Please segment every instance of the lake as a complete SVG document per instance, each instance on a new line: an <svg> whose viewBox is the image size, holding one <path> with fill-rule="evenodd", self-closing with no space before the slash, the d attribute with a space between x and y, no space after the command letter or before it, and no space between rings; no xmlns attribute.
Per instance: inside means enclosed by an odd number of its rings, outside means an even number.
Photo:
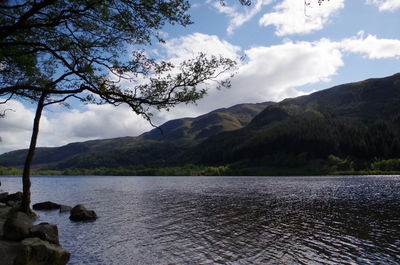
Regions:
<svg viewBox="0 0 400 265"><path fill-rule="evenodd" d="M34 203L48 200L72 206L81 203L97 212L99 217L95 222L75 223L70 221L68 213L38 211L40 216L38 221L58 224L62 246L72 253L70 264L102 264L106 265L149 264L400 264L400 176L314 177L32 177L32 199ZM10 192L21 190L20 178L0 176L1 188Z"/></svg>

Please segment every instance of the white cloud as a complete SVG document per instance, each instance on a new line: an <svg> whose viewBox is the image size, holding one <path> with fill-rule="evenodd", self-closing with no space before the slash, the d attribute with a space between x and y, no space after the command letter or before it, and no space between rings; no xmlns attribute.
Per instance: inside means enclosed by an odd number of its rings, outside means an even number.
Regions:
<svg viewBox="0 0 400 265"><path fill-rule="evenodd" d="M274 7L275 12L267 13L258 21L261 26L268 26L272 25L276 27L275 35L281 36L293 34L304 34L323 29L324 25L329 22L330 17L337 13L340 9L344 8L344 0L326 1L321 5L305 7L304 1L299 0L285 0Z"/></svg>
<svg viewBox="0 0 400 265"><path fill-rule="evenodd" d="M222 56L229 58L237 58L237 53L241 50L239 46L235 46L224 40L221 40L218 36L199 33L194 33L179 38L171 39L166 42L164 46L168 59L174 61L181 61L186 59L190 59L194 57L200 53L204 53L209 55Z"/></svg>
<svg viewBox="0 0 400 265"><path fill-rule="evenodd" d="M58 128L62 128L62 132L67 138L86 139L109 138L123 136L130 136L137 135L151 128L150 124L140 116L134 113L128 106L124 105L117 107L110 105L87 105L84 111L73 110L69 112L63 112L56 118L49 121L53 123L52 130L57 130ZM68 127L63 125L68 124Z"/></svg>
<svg viewBox="0 0 400 265"><path fill-rule="evenodd" d="M32 131L32 127L34 115L34 110L27 108L21 103L15 100L11 100L6 104L0 106L2 111L8 109L5 113L6 114L5 118L0 118L0 135L1 139L0 146L0 153L16 149L21 148L21 146L28 147L30 138ZM47 122L45 118L42 123L46 126Z"/></svg>
<svg viewBox="0 0 400 265"><path fill-rule="evenodd" d="M259 1L254 1L250 7L239 6L237 5L234 6L222 5L220 1L213 1L212 4L219 12L227 15L230 19L230 21L227 30L228 34L233 34L234 30L253 18L257 14L261 11L263 6L268 5L273 2L270 0L257 0ZM207 1L210 2L212 1Z"/></svg>
<svg viewBox="0 0 400 265"><path fill-rule="evenodd" d="M381 11L390 11L392 12L398 9L400 9L400 0L366 0L367 4L372 4L376 5L379 9Z"/></svg>
<svg viewBox="0 0 400 265"><path fill-rule="evenodd" d="M322 40L314 43L306 42L287 42L279 45L262 47L255 47L245 51L246 57L246 61L242 62L237 74L232 80L232 87L228 89L216 90L218 89L210 89L207 96L199 102L197 107L189 106L179 106L168 112L159 113L158 117L160 121L187 116L196 116L217 108L226 107L241 103L248 102L278 101L288 97L292 97L304 94L295 88L305 85L329 80L343 64L341 52L327 40Z"/></svg>
<svg viewBox="0 0 400 265"><path fill-rule="evenodd" d="M168 40L161 48L164 58L162 58L176 66L180 65L184 61L194 59L201 53L202 53L209 57L213 56L220 57L229 58L233 60L239 60L239 53L241 49L239 46L235 46L224 40L221 40L218 36L199 33L194 33L185 36ZM177 74L179 70L178 66L167 74ZM227 77L231 73L225 73L219 76L221 80ZM207 86L211 82L206 82Z"/></svg>
<svg viewBox="0 0 400 265"><path fill-rule="evenodd" d="M235 60L236 60L240 63L240 56L241 48L219 38L218 36L199 33L194 33L178 38L168 40L163 47L165 50L165 59L168 60L174 64L178 64L185 60L191 59L195 57L200 53L204 53L208 55L221 56ZM184 105L178 106L169 111L157 112L154 117L154 122L159 125L168 120L180 117L185 117L196 116L208 112L216 105L217 109L220 105L209 104L209 99L220 90L214 89L210 89L205 99L199 101L198 106L188 105ZM213 87L213 83L209 83L207 87Z"/></svg>
<svg viewBox="0 0 400 265"><path fill-rule="evenodd" d="M288 97L298 96L301 93L294 88L305 85L320 82L329 81L331 76L336 74L338 68L343 66L342 56L339 50L333 47L328 40L323 40L316 42L287 42L280 45L265 47L256 47L246 51L248 59L248 63L243 66L234 82L237 87L246 87L248 90L248 96L250 101L263 100L271 100L278 101Z"/></svg>
<svg viewBox="0 0 400 265"><path fill-rule="evenodd" d="M148 122L141 117L132 112L127 106L114 107L110 105L87 105L85 109L80 111L75 109L67 112L50 113L46 111L42 114L40 125L40 132L38 138L38 146L58 146L72 142L94 139L100 139L127 136L133 136L138 135L152 128ZM0 153L6 152L11 150L28 148L31 135L32 126L35 110L30 108L25 107L22 103L11 99L6 105L2 105L2 108L13 109L13 111L7 111L5 118L0 119L0 136L2 140L0 143Z"/></svg>
<svg viewBox="0 0 400 265"><path fill-rule="evenodd" d="M364 54L369 59L399 58L400 58L400 40L396 39L380 39L373 35L369 35L365 38L363 32L359 32L358 36L356 37L346 39L340 42L339 46L340 46L342 50L353 53L357 53Z"/></svg>

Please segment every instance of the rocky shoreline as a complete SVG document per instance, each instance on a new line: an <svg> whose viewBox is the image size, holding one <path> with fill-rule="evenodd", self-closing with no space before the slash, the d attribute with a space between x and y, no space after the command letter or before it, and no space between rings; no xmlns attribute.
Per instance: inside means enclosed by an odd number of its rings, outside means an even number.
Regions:
<svg viewBox="0 0 400 265"><path fill-rule="evenodd" d="M68 263L71 254L61 246L59 242L58 229L56 225L47 223L34 224L35 217L18 211L22 196L21 192L10 194L0 191L0 265L64 265ZM98 217L95 212L91 210L87 210L83 205L77 205L73 208L68 206L50 202L44 202L33 205L34 210L58 210L62 212L70 211L70 221L90 221L94 220Z"/></svg>
<svg viewBox="0 0 400 265"><path fill-rule="evenodd" d="M17 211L17 207L3 206L0 206L0 264L5 265L28 265L32 264L39 265L64 265L68 263L70 257L70 253L59 245L58 231L57 226L46 223L42 223L37 225L32 225L35 219L25 214Z"/></svg>

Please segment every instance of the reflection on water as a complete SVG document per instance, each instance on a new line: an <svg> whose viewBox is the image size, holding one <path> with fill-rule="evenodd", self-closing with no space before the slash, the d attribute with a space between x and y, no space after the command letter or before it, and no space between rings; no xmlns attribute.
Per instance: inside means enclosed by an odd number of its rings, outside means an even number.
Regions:
<svg viewBox="0 0 400 265"><path fill-rule="evenodd" d="M93 223L71 223L67 215L56 212L40 212L40 221L48 221L59 225L62 246L73 252L70 264L356 264L400 264L400 176L376 176L372 177L331 177L227 178L208 177L196 178L170 177L166 178L124 177L33 177L33 202L49 200L69 205L82 203L96 211L100 218ZM18 190L20 179L2 177L3 189Z"/></svg>

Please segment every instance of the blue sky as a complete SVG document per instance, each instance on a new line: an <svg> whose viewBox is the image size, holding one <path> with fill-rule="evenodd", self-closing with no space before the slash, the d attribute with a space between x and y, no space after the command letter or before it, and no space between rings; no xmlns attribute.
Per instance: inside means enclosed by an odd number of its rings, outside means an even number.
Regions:
<svg viewBox="0 0 400 265"><path fill-rule="evenodd" d="M373 35L380 39L391 39L398 40L400 36L400 1L372 1L362 0L344 1L332 0L323 4L322 8L318 6L317 1L309 1L313 5L305 10L311 17L303 17L308 21L318 20L319 16L313 17L312 15L316 10L326 8L323 13L330 10L335 10L323 24L321 29L317 29L307 32L301 30L301 25L297 33L285 33L278 35L279 28L275 25L261 26L260 21L264 15L269 14L280 4L284 1L264 1L266 5L249 20L236 28L229 34L228 29L232 20L210 4L200 1L196 1L196 8L192 8L191 14L195 24L189 28L179 31L171 32L171 36L177 36L193 32L199 32L216 35L234 45L240 46L244 50L257 46L263 46L278 45L287 40L314 42L324 38L334 41L340 41L347 38L355 37L362 30L365 36ZM322 89L338 84L355 81L371 77L377 77L390 75L398 71L400 64L398 51L393 56L386 59L377 59L367 60L365 54L343 53L343 59L344 63L343 67L338 68L336 73L330 77L331 81L307 85L299 88L306 91ZM250 13L255 7L254 1L251 7L243 7L231 0L226 2L230 6L234 6L238 13ZM304 2L300 0L286 1L291 4L296 1L300 3L296 8L301 9L296 12L303 16L304 12L301 7ZM287 19L291 19L289 13ZM387 9L380 10L379 7ZM214 2L215 6L219 4Z"/></svg>
<svg viewBox="0 0 400 265"><path fill-rule="evenodd" d="M245 102L279 101L285 98L298 96L339 84L367 79L373 77L383 77L400 72L400 0L329 0L318 6L317 0L309 0L310 6L305 9L303 0L253 0L251 7L240 6L236 0L225 0L226 5L222 6L219 0L194 0L190 12L194 24L186 27L166 26L162 32L167 44L149 47L148 53L157 57L162 55L164 59L177 62L187 59L201 52L235 58L245 56L245 60L239 63L237 74L232 81L232 88L223 90L210 89L209 94L196 105L185 105L177 107L168 112L157 112L154 116L154 122L159 125L170 119L199 115L217 108L226 107ZM124 106L119 107L91 105L73 105L71 110L56 106L46 110L42 119L38 146L59 146L70 142L138 135L152 128L149 124ZM35 106L25 102L11 101L7 107L14 109L0 123L1 134L0 153L16 149L27 148L29 140Z"/></svg>

